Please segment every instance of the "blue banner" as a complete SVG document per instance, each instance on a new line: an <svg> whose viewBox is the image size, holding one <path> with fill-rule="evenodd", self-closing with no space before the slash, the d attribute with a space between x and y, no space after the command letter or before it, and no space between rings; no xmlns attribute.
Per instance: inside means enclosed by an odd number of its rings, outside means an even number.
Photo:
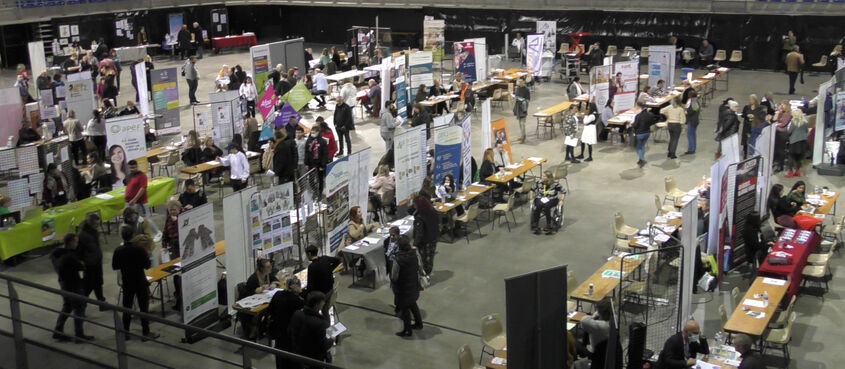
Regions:
<svg viewBox="0 0 845 369"><path fill-rule="evenodd" d="M448 174L451 174L455 183L460 177L460 171L462 159L462 153L461 149L463 136L463 129L459 126L451 126L435 130L434 135L435 148L434 159L434 180L436 184L441 183L443 178Z"/></svg>
<svg viewBox="0 0 845 369"><path fill-rule="evenodd" d="M474 48L474 42L456 42L454 45L454 64L456 68L456 73L462 74L462 80L471 83L477 80L475 55Z"/></svg>
<svg viewBox="0 0 845 369"><path fill-rule="evenodd" d="M407 86L405 80L405 78L400 76L397 79L395 83L394 82L397 97L396 98L396 106L398 113L403 119L408 117L407 111L407 107L408 103L406 90Z"/></svg>

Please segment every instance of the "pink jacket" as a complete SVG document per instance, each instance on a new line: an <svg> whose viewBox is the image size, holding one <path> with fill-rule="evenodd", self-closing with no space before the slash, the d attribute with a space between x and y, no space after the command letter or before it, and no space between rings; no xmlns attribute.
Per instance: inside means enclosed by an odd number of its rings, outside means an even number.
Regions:
<svg viewBox="0 0 845 369"><path fill-rule="evenodd" d="M376 176L374 183L370 187L370 189L375 191L379 196L383 196L387 192L391 190L395 190L395 182L393 177L388 175L389 176Z"/></svg>

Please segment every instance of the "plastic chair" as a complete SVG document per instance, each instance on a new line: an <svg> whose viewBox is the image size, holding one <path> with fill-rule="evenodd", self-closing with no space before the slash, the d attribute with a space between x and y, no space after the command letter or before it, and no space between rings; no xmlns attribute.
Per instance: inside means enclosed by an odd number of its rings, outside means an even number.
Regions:
<svg viewBox="0 0 845 369"><path fill-rule="evenodd" d="M828 56L826 55L822 55L819 61L819 62L812 64L813 67L819 68L823 68L827 66L828 58Z"/></svg>
<svg viewBox="0 0 845 369"><path fill-rule="evenodd" d="M829 259L828 262L821 265L808 265L803 268L802 273L802 286L806 285L808 281L816 282L820 284L824 282L824 290L825 292L829 291ZM821 294L822 301L824 301L824 294Z"/></svg>
<svg viewBox="0 0 845 369"><path fill-rule="evenodd" d="M663 202L665 203L668 198L673 202L682 197L686 195L686 192L679 189L677 187L674 177L670 175L665 177L664 182L664 197Z"/></svg>
<svg viewBox="0 0 845 369"><path fill-rule="evenodd" d="M484 366L479 365L475 364L472 353L469 347L469 345L465 344L459 348L457 353L459 362L459 369L485 369Z"/></svg>
<svg viewBox="0 0 845 369"><path fill-rule="evenodd" d="M558 180L563 180L565 184L566 192L568 195L570 192L568 181L568 169L569 163L559 163L555 169L554 174L554 179L560 181Z"/></svg>
<svg viewBox="0 0 845 369"><path fill-rule="evenodd" d="M772 329L764 333L763 337L763 345L762 350L764 354L767 344L779 345L784 355L787 364L790 360L790 356L788 348L788 344L791 340L791 334L794 321L798 318L796 312L791 312L787 321L786 328Z"/></svg>
<svg viewBox="0 0 845 369"><path fill-rule="evenodd" d="M795 302L798 296L793 295L786 309L775 313L775 314L770 321L769 326L771 328L780 328L784 327L787 323L789 317L793 311Z"/></svg>
<svg viewBox="0 0 845 369"><path fill-rule="evenodd" d="M569 52L570 44L568 43L561 43L559 50L556 52L559 54L566 54Z"/></svg>
<svg viewBox="0 0 845 369"><path fill-rule="evenodd" d="M614 45L608 45L606 54L604 55L607 56L616 56L617 54L617 47Z"/></svg>
<svg viewBox="0 0 845 369"><path fill-rule="evenodd" d="M492 355L497 351L504 349L507 342L506 337L502 323L498 314L490 314L482 318L482 331L481 340L483 345L482 352L479 359L479 365L485 353ZM491 351L487 351L487 347L493 350Z"/></svg>
<svg viewBox="0 0 845 369"><path fill-rule="evenodd" d="M624 218L621 212L616 212L614 215L613 231L616 238L624 239L628 239L634 236L638 231L638 229L625 224Z"/></svg>
<svg viewBox="0 0 845 369"><path fill-rule="evenodd" d="M464 233L468 244L469 242L469 237L468 225L470 221L475 221L479 235L480 237L484 237L480 229L480 224L477 218L480 212L479 202L478 204L477 202L468 208L462 216L455 217L455 221L461 222L464 226Z"/></svg>
<svg viewBox="0 0 845 369"><path fill-rule="evenodd" d="M738 63L742 61L743 59L743 55L741 50L733 50L731 53L731 58L730 56L729 62L734 63Z"/></svg>
<svg viewBox="0 0 845 369"><path fill-rule="evenodd" d="M715 55L713 59L713 61L717 63L725 61L727 59L726 50L720 49L718 50L717 50Z"/></svg>
<svg viewBox="0 0 845 369"><path fill-rule="evenodd" d="M673 205L663 205L660 199L659 195L655 194L654 197L655 201L655 205L657 209L657 211L656 215L660 215L664 213L667 213L671 211L674 211L675 209Z"/></svg>
<svg viewBox="0 0 845 369"><path fill-rule="evenodd" d="M524 182L523 180L522 186L514 190L514 194L515 196L524 195L528 196L529 195L531 190L536 182L536 178L527 178ZM528 199L529 202L532 199Z"/></svg>
<svg viewBox="0 0 845 369"><path fill-rule="evenodd" d="M719 306L719 312L722 325L723 328L726 324L728 320L728 316L724 305L723 304Z"/></svg>
<svg viewBox="0 0 845 369"><path fill-rule="evenodd" d="M640 58L644 58L644 59L649 57L649 47L647 46L642 46L640 50Z"/></svg>
<svg viewBox="0 0 845 369"><path fill-rule="evenodd" d="M743 296L740 293L739 287L735 287L731 290L731 294L734 305L734 309L736 309L740 307Z"/></svg>
<svg viewBox="0 0 845 369"><path fill-rule="evenodd" d="M493 220L491 229L495 229L496 220L503 216L506 221L509 233L511 231L509 221L507 217L507 213L510 212L513 218L516 226L517 222L513 211L515 200L515 194L509 195L506 203L500 203L495 205L492 209L493 214L495 217Z"/></svg>
<svg viewBox="0 0 845 369"><path fill-rule="evenodd" d="M836 247L830 247L826 253L816 253L809 255L807 259L807 263L813 265L823 265L828 263L832 257Z"/></svg>

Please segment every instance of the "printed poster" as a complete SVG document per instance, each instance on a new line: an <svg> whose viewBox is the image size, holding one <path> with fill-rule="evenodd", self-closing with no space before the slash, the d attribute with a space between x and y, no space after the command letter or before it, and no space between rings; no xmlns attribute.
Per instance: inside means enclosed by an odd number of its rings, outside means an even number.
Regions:
<svg viewBox="0 0 845 369"><path fill-rule="evenodd" d="M93 110L96 105L93 89L93 84L89 72L84 72L80 73L67 75L66 93L66 97L65 101L67 109L75 111L76 117L80 122L87 122L93 118Z"/></svg>
<svg viewBox="0 0 845 369"><path fill-rule="evenodd" d="M261 191L261 204L260 209L262 218L267 219L289 212L295 208L294 203L293 182L287 182Z"/></svg>
<svg viewBox="0 0 845 369"><path fill-rule="evenodd" d="M614 112L616 113L634 108L636 101L638 82L638 61L627 61L625 62L619 62L615 64L614 82L617 88L613 98L614 100Z"/></svg>
<svg viewBox="0 0 845 369"><path fill-rule="evenodd" d="M348 228L349 204L349 184L350 170L348 156L329 163L326 170L325 189L325 193L327 209L326 228L328 232L328 255L335 255L340 247Z"/></svg>
<svg viewBox="0 0 845 369"><path fill-rule="evenodd" d="M177 83L177 79L179 75L176 68L169 68L165 69L155 69L150 71L153 97L154 109L155 113L162 116L156 118L155 125L156 135L177 133L181 131L180 121L179 98Z"/></svg>
<svg viewBox="0 0 845 369"><path fill-rule="evenodd" d="M403 118L408 118L408 103L406 90L407 86L404 76L398 76L394 84L396 92L396 107L398 112L398 116L400 116Z"/></svg>
<svg viewBox="0 0 845 369"><path fill-rule="evenodd" d="M195 120L198 132L206 132L212 129L211 119L208 111L195 111Z"/></svg>
<svg viewBox="0 0 845 369"><path fill-rule="evenodd" d="M421 135L425 139L425 126L410 127L403 132L395 134L394 141L395 175L396 187L396 196L397 204L409 199L412 195L418 192L421 186L427 170L426 166L424 152L424 145L420 138Z"/></svg>
<svg viewBox="0 0 845 369"><path fill-rule="evenodd" d="M262 116L264 120L268 119L275 106L276 102L278 98L275 94L272 86L267 86L262 95L258 100L257 107Z"/></svg>
<svg viewBox="0 0 845 369"><path fill-rule="evenodd" d="M461 174L460 169L462 160L461 151L461 147L463 139L463 128L459 126L452 126L434 130L434 144L435 148L434 155L434 183L439 184L447 174L451 174L454 182L457 182Z"/></svg>
<svg viewBox="0 0 845 369"><path fill-rule="evenodd" d="M592 68L590 75L590 86L589 91L591 97L595 96L596 106L598 107L602 107L606 106L609 96L609 87L611 70L612 66L606 65L608 66L597 66Z"/></svg>
<svg viewBox="0 0 845 369"><path fill-rule="evenodd" d="M217 309L217 277L215 251L215 241L213 221L213 205L209 203L180 214L178 218L180 239L181 261L183 312L183 323L190 324L205 313Z"/></svg>
<svg viewBox="0 0 845 369"><path fill-rule="evenodd" d="M136 78L138 97L139 102L138 104L141 115L145 116L149 115L149 100L147 84L146 66L144 62L133 64L134 71Z"/></svg>
<svg viewBox="0 0 845 369"><path fill-rule="evenodd" d="M461 73L464 81L471 83L477 80L475 52L474 50L475 46L474 42L456 42L454 45L454 64L456 68L456 73Z"/></svg>
<svg viewBox="0 0 845 369"><path fill-rule="evenodd" d="M41 119L46 120L57 117L57 113L53 97L53 92L51 88L47 90L39 90L40 100L40 113Z"/></svg>
<svg viewBox="0 0 845 369"><path fill-rule="evenodd" d="M349 160L349 169L350 173L349 192L350 197L349 200L350 206L359 206L361 210L362 214L367 214L369 202L369 179L372 173L369 166L372 149L368 147L348 156Z"/></svg>
<svg viewBox="0 0 845 369"><path fill-rule="evenodd" d="M556 52L556 21L536 21L536 32L543 35L544 41L543 52L550 52L553 56Z"/></svg>
<svg viewBox="0 0 845 369"><path fill-rule="evenodd" d="M471 120L472 114L466 114L462 123L461 122L462 136L462 144L461 148L462 152L462 172L463 184L462 188L467 188L472 182L471 162L472 158L471 145Z"/></svg>
<svg viewBox="0 0 845 369"><path fill-rule="evenodd" d="M509 157L509 160L512 164L513 159L506 123L504 117L499 119L491 122L492 129L493 135L493 143L502 142L507 153Z"/></svg>
<svg viewBox="0 0 845 369"><path fill-rule="evenodd" d="M542 56L544 45L544 36L541 34L529 34L526 38L526 61L528 69L532 70L535 76L539 75L542 64Z"/></svg>
<svg viewBox="0 0 845 369"><path fill-rule="evenodd" d="M734 212L733 221L733 235L742 235L744 231L747 216L756 209L756 202L758 173L760 166L760 157L758 156L736 164L735 179L734 201L733 208ZM744 240L743 237L732 237L731 260L731 265L737 265L745 260Z"/></svg>
<svg viewBox="0 0 845 369"><path fill-rule="evenodd" d="M416 91L420 85L430 86L433 84L432 59L432 52L420 51L409 54L410 88L410 101L415 101L415 97Z"/></svg>
<svg viewBox="0 0 845 369"><path fill-rule="evenodd" d="M444 55L445 35L445 20L424 20L423 25L423 50L432 52L433 62L438 63L442 61Z"/></svg>
<svg viewBox="0 0 845 369"><path fill-rule="evenodd" d="M292 228L290 212L284 214L275 216L265 220L262 224L262 244L261 251L264 256L274 252L293 246Z"/></svg>
<svg viewBox="0 0 845 369"><path fill-rule="evenodd" d="M145 123L143 118L135 116L127 116L107 119L105 123L106 128L107 152L107 163L111 165L113 176L112 187L124 187L124 181L129 174L128 163L131 160L146 161L146 146L144 130Z"/></svg>
<svg viewBox="0 0 845 369"><path fill-rule="evenodd" d="M258 98L259 102L266 93L266 87L265 85L268 81L268 76L271 69L269 55L269 44L265 44L251 47L250 52L252 63L252 70L253 82L257 89L259 94ZM269 82L272 86L272 81ZM273 90L271 88L271 95Z"/></svg>

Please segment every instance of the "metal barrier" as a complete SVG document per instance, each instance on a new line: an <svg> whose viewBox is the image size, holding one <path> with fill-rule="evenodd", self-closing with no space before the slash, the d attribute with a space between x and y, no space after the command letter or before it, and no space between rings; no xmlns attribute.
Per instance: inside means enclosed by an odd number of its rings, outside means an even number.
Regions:
<svg viewBox="0 0 845 369"><path fill-rule="evenodd" d="M14 367L18 369L29 369L28 349L33 348L48 350L58 356L83 362L92 367L125 369L132 368L130 361L139 363L139 367L150 367L173 368L174 364L169 364L163 360L167 355L146 355L136 352L130 352L126 344L127 335L145 339L152 343L161 345L168 350L190 356L194 367L237 368L252 369L252 356L261 355L271 355L293 361L316 368L341 369L341 367L212 331L171 321L149 313L142 313L68 292L41 285L8 275L0 273L0 280L7 284L8 294L0 293L0 324L7 326L3 320L8 320L13 332L8 332L0 327L0 336L13 339ZM72 298L90 305L89 309L95 306L110 311L113 317L110 324L83 318L85 323L112 331L114 338L113 345L107 344L102 340L81 342L97 349L103 354L93 357L61 349L51 342L40 342L30 337L25 336L25 332L42 331L57 333L52 326L53 320L27 320L24 315L32 315L45 311L59 315L60 311L20 298L19 290L29 292L36 292L42 298L46 292L48 299L58 302L65 298ZM233 352L241 357L236 358L213 354L201 349L192 349L188 344L176 345L160 340L143 337L123 329L122 317L125 313L176 329L204 336L206 340L200 341L199 345L211 345L220 352ZM181 362L190 361L182 358Z"/></svg>

